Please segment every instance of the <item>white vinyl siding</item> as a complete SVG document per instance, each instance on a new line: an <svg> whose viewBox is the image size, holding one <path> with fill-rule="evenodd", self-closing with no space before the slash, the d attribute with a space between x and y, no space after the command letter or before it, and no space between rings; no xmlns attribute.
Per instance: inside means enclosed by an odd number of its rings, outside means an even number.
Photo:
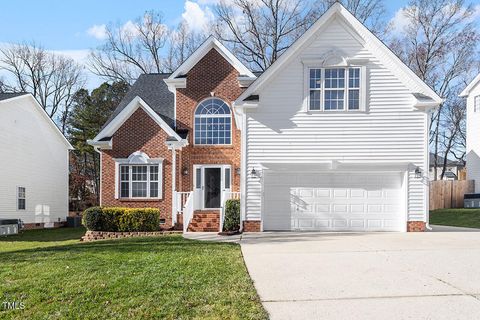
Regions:
<svg viewBox="0 0 480 320"><path fill-rule="evenodd" d="M64 221L68 214L68 153L68 146L40 109L28 97L9 100L0 103L0 147L2 151L2 157L0 157L0 219L22 219L24 223L44 223L48 226L53 226L53 222ZM25 188L25 210L18 210L18 187Z"/></svg>
<svg viewBox="0 0 480 320"><path fill-rule="evenodd" d="M480 139L477 137L480 137L480 110L478 107L478 103L480 103L480 86L478 83L470 92L467 98L467 140L466 159L467 179L471 180L475 180L475 192L480 192Z"/></svg>
<svg viewBox="0 0 480 320"><path fill-rule="evenodd" d="M426 159L426 114L413 108L412 89L407 87L395 74L394 69L384 65L376 54L379 50L360 43L335 20L311 41L259 92L260 102L258 109L248 110L246 117L246 147L247 151L246 170L268 168L270 164L293 164L299 167L304 167L324 161L337 161L345 163L394 164L403 163L417 166L425 171ZM365 112L310 112L304 107L308 95L305 90L306 68L301 61L306 57L314 59L331 48L337 48L346 54L351 59L364 62L366 85ZM413 171L408 174L408 196L406 209L409 220L425 220L426 188L420 179L415 179ZM262 179L252 177L248 174L246 188L247 197L246 210L246 220L260 220L262 211ZM414 88L420 92L422 88ZM406 166L398 169L406 170ZM412 80L411 87L415 86Z"/></svg>

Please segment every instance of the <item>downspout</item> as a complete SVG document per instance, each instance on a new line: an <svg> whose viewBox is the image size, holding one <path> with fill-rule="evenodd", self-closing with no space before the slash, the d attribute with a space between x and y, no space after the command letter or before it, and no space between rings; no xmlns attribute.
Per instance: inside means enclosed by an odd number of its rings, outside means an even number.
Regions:
<svg viewBox="0 0 480 320"><path fill-rule="evenodd" d="M429 223L430 216L429 211L430 189L430 180L428 175L429 173L430 166L429 145L429 131L428 131L430 120L430 113L431 109L428 109L427 114L426 112L425 129L426 132L425 137L425 141L426 139L425 145L426 149L425 160L425 167L424 171L427 178L426 181L425 185L426 191L425 208L426 212L426 222L425 226L427 230L431 231L433 229L432 228Z"/></svg>
<svg viewBox="0 0 480 320"><path fill-rule="evenodd" d="M176 190L176 149L173 145L172 148L172 197L172 227L174 227L177 221L177 206L176 199L177 201Z"/></svg>
<svg viewBox="0 0 480 320"><path fill-rule="evenodd" d="M102 152L100 151L98 146L94 146L94 150L99 154L100 160L99 158L100 164L100 177L99 194L99 204L101 207L102 203Z"/></svg>

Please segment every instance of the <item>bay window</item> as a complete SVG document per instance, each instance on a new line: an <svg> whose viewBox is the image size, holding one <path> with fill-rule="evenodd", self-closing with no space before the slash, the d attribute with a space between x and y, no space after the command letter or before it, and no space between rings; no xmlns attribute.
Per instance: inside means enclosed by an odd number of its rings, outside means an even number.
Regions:
<svg viewBox="0 0 480 320"><path fill-rule="evenodd" d="M362 101L363 97L362 90L362 67L322 68L313 68L308 68L308 91L308 110L313 111L357 111L362 109Z"/></svg>

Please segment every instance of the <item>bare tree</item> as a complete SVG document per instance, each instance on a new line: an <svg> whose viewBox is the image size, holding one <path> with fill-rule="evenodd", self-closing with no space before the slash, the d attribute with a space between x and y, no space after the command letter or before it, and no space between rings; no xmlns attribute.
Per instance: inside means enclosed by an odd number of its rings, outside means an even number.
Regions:
<svg viewBox="0 0 480 320"><path fill-rule="evenodd" d="M0 49L0 56L1 68L7 72L12 78L11 82L4 84L4 88L8 88L8 91L14 91L29 92L35 97L51 118L57 121L63 133L65 132L66 118L72 103L72 97L77 90L84 85L85 79L83 73L83 68L72 59L65 56L47 51L41 47L34 44L15 44Z"/></svg>
<svg viewBox="0 0 480 320"><path fill-rule="evenodd" d="M300 33L306 30L311 24L314 12L311 4L306 0L234 0L228 1L222 0L216 8L218 22L215 29L217 37L231 46L238 57L255 69L264 70L270 66L296 39Z"/></svg>
<svg viewBox="0 0 480 320"><path fill-rule="evenodd" d="M231 46L238 57L254 69L265 70L299 37L334 3L339 1L326 0L221 0L215 11L218 21L215 30L216 35L224 42ZM385 30L384 15L384 7L381 0L347 0L342 2L362 22L379 34L378 30Z"/></svg>
<svg viewBox="0 0 480 320"><path fill-rule="evenodd" d="M124 81L130 84L138 78L139 74L146 73L163 72L164 68L164 63L162 55L162 51L167 42L169 33L167 28L163 21L162 14L152 11L146 12L142 17L137 18L135 22L129 22L122 26L108 26L106 32L107 36L104 44L96 50L91 51L89 59L89 65L92 72L108 80L117 81Z"/></svg>
<svg viewBox="0 0 480 320"><path fill-rule="evenodd" d="M430 141L435 155L434 176L437 177L438 157L439 153L443 151L445 159L453 150L441 142L442 138L452 134L458 135L462 131L446 129L445 124L458 119L457 97L462 87L458 85L476 62L476 55L472 54L477 51L479 35L474 26L473 19L474 10L472 4L466 4L464 0L440 0L436 1L424 0L412 0L403 12L408 20L408 25L402 33L392 41L392 48L399 56L417 75L434 89L445 101L432 115L432 120L430 126ZM456 142L457 137L449 136L447 140ZM446 164L442 165L444 172Z"/></svg>
<svg viewBox="0 0 480 320"><path fill-rule="evenodd" d="M446 171L448 162L447 155L452 154L459 162L464 162L466 151L466 108L463 99L457 97L456 99L452 99L450 106L445 112L444 119L442 124L443 128L439 134L439 138L444 155L443 159L443 163L440 164L442 169L440 179L444 178Z"/></svg>
<svg viewBox="0 0 480 320"><path fill-rule="evenodd" d="M168 54L165 61L165 71L172 72L186 60L201 44L207 37L205 33L192 30L191 29L186 21L182 21L170 34L168 45Z"/></svg>
<svg viewBox="0 0 480 320"><path fill-rule="evenodd" d="M317 7L317 15L322 14L332 5L337 2L341 3L363 24L371 31L379 37L383 38L389 30L389 26L385 19L386 13L384 3L384 1L380 0L317 0L315 4Z"/></svg>

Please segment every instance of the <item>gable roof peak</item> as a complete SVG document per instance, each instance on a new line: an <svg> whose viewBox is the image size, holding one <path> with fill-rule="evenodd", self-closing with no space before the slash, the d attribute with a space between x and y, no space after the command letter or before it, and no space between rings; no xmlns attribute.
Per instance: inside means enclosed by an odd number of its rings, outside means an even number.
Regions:
<svg viewBox="0 0 480 320"><path fill-rule="evenodd" d="M190 57L189 57L168 77L167 81L175 79L184 76L212 49L214 49L220 53L239 73L241 75L250 77L255 78L255 76L239 59L235 57L231 51L221 44L221 42L212 35L210 35L194 52Z"/></svg>
<svg viewBox="0 0 480 320"><path fill-rule="evenodd" d="M465 97L469 96L470 93L474 88L480 81L480 74L478 74L467 86L460 94L459 96L461 97Z"/></svg>
<svg viewBox="0 0 480 320"><path fill-rule="evenodd" d="M288 62L311 39L317 35L317 32L332 21L340 21L348 29L353 30L352 35L364 45L368 45L380 51L382 56L395 66L399 76L408 87L410 83L415 83L411 89L416 92L420 88L423 94L428 95L437 105L443 102L443 99L430 87L423 81L405 64L400 59L391 49L376 36L346 8L339 2L335 2L327 11L286 50L258 79L239 96L235 103L241 104L242 100L251 95L255 95L273 75L282 69L282 66Z"/></svg>

